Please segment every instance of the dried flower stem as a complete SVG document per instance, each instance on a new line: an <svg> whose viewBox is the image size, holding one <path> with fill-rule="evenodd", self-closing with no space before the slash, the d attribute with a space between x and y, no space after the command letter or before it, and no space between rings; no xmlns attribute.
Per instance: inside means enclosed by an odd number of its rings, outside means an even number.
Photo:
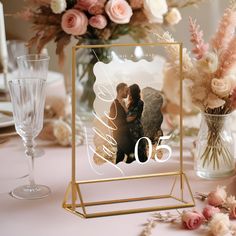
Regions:
<svg viewBox="0 0 236 236"><path fill-rule="evenodd" d="M220 60L220 65L218 71L217 70L216 74L219 78L225 76L230 69L236 64L236 37L234 37L229 43L227 48L222 54Z"/></svg>
<svg viewBox="0 0 236 236"><path fill-rule="evenodd" d="M233 38L236 25L236 19L235 4L232 4L231 7L230 7L226 9L222 18L220 22L218 30L212 39L211 42L212 47L215 51L220 52L225 52L223 51L227 48L228 44L231 40Z"/></svg>
<svg viewBox="0 0 236 236"><path fill-rule="evenodd" d="M211 167L214 170L222 168L222 164L223 165L230 167L232 166L232 159L233 159L232 155L226 146L223 144L224 140L222 140L221 136L221 132L225 122L225 118L224 116L216 115L217 116L205 117L206 124L207 122L208 131L207 140L207 144L204 151L201 155L200 159L201 159L202 168L207 168Z"/></svg>

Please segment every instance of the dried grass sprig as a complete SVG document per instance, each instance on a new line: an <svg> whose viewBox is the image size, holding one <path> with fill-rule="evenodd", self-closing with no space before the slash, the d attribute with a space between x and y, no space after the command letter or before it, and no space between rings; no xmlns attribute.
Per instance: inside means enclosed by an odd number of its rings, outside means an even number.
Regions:
<svg viewBox="0 0 236 236"><path fill-rule="evenodd" d="M236 36L229 42L228 46L222 54L220 58L220 61L219 68L216 73L216 75L219 79L220 78L226 75L232 68L236 63Z"/></svg>
<svg viewBox="0 0 236 236"><path fill-rule="evenodd" d="M176 69L176 73L179 74L179 49L180 51L179 45L170 44L165 46L165 50L167 54L168 60L169 65L170 63L170 67L174 68ZM183 52L182 57L183 57L182 61L183 71L183 76L186 78L191 79L193 78L190 78L192 73L194 69L193 63L191 58L189 54L190 54L185 47L184 49L183 47ZM154 34L160 42L172 43L176 43L176 42L172 36L167 30L163 35L155 34Z"/></svg>
<svg viewBox="0 0 236 236"><path fill-rule="evenodd" d="M143 224L144 228L140 235L141 236L149 236L152 234L152 230L155 228L158 223L176 223L181 222L181 215L182 213L177 210L176 210L178 214L174 214L170 212L166 212L160 213L160 212L152 214L152 218L147 220L147 223Z"/></svg>
<svg viewBox="0 0 236 236"><path fill-rule="evenodd" d="M218 52L222 52L226 49L229 42L230 42L234 35L236 24L236 19L235 2L234 4L232 3L230 7L226 9L222 18L220 21L218 29L216 33L213 37L211 41L211 45L213 49L214 50Z"/></svg>
<svg viewBox="0 0 236 236"><path fill-rule="evenodd" d="M203 32L204 31L200 30L200 26L197 23L196 18L194 21L191 16L190 18L189 16L190 30L191 36L190 40L194 46L193 50L192 48L192 53L195 54L196 59L201 59L207 51L209 47L209 45L205 43L204 44L203 36Z"/></svg>
<svg viewBox="0 0 236 236"><path fill-rule="evenodd" d="M179 45L169 44L171 45L167 45L163 46L165 47L169 62L173 65L176 65L176 63L179 59ZM163 35L155 34L155 35L159 41L167 43L176 43L176 42L172 36L167 30Z"/></svg>

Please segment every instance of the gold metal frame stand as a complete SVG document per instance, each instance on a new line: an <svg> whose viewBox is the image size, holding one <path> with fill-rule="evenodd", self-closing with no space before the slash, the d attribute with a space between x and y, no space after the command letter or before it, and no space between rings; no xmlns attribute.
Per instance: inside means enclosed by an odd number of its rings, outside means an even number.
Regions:
<svg viewBox="0 0 236 236"><path fill-rule="evenodd" d="M183 115L182 108L183 101L182 92L182 43L155 43L133 44L120 44L98 45L80 45L72 48L72 172L71 181L66 191L62 206L67 210L77 215L87 218L135 213L179 208L190 207L194 206L195 204L194 198L187 178L183 171L183 154L182 150L183 148L182 119ZM175 172L167 172L163 173L123 177L80 181L76 180L76 147L75 143L76 131L76 124L75 120L76 112L76 51L81 48L85 48L89 49L96 48L110 48L113 47L118 47L152 46L160 46L165 47L170 46L179 47L179 51L180 91L180 153L179 170ZM174 179L173 183L170 188L169 192L163 195L149 196L130 198L106 200L102 201L88 202L84 199L81 190L82 185L99 183L103 182L111 183L115 181L123 181L150 178L171 177ZM139 208L134 208L122 210L106 211L101 211L92 213L88 213L88 208L95 206L102 206L121 203L128 203L142 201L158 200L159 199L171 199L176 203L162 206ZM186 194L188 194L190 200L185 200Z"/></svg>
<svg viewBox="0 0 236 236"><path fill-rule="evenodd" d="M79 216L86 218L92 218L97 217L118 215L125 214L163 210L180 208L193 207L195 204L194 198L187 178L185 174L176 172L169 172L171 173L159 174L155 174L139 176L131 176L127 177L106 179L94 180L72 182L68 185L63 203L63 208ZM91 184L104 182L123 181L132 179L155 178L162 177L165 176L174 176L175 178L170 190L167 194L150 196L141 197L133 198L117 199L101 201L93 202L86 202L84 201L80 187L86 184ZM159 199L171 199L177 201L177 203L170 205L157 206L153 207L138 208L134 208L125 210L107 211L102 211L94 213L87 213L87 208L95 206L108 205L122 203L153 200L157 200ZM182 187L178 193L174 193L177 183L178 177L180 180L180 184ZM183 196L187 193L191 197L190 201L186 201ZM76 195L75 197L76 201L74 203L72 193L74 190ZM70 203L67 202L71 199Z"/></svg>

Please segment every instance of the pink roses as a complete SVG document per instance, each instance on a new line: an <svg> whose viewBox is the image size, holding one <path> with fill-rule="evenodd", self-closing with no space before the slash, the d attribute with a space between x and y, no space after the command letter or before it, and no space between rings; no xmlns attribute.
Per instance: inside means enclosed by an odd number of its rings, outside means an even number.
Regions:
<svg viewBox="0 0 236 236"><path fill-rule="evenodd" d="M75 6L74 7L74 8L82 10L86 10L86 12L89 8L90 7L95 4L96 4L98 0L79 0Z"/></svg>
<svg viewBox="0 0 236 236"><path fill-rule="evenodd" d="M208 204L214 206L219 206L223 205L224 201L225 202L227 195L226 190L225 192L225 187L222 187L218 186L216 190L209 193L207 197Z"/></svg>
<svg viewBox="0 0 236 236"><path fill-rule="evenodd" d="M82 35L86 33L88 24L88 20L86 15L82 12L75 9L71 9L67 11L66 11L62 18L61 26L64 31L68 34L77 35Z"/></svg>
<svg viewBox="0 0 236 236"><path fill-rule="evenodd" d="M195 211L184 211L182 214L182 223L184 227L190 230L193 230L199 228L203 222L204 223L205 221L209 221L215 214L220 213L220 209L216 207L208 205L204 208L202 213Z"/></svg>
<svg viewBox="0 0 236 236"><path fill-rule="evenodd" d="M133 14L132 9L126 0L109 0L106 5L105 8L105 10L107 14L111 20L112 21L118 24L125 24L130 22L130 19Z"/></svg>
<svg viewBox="0 0 236 236"><path fill-rule="evenodd" d="M61 28L68 34L78 36L82 35L86 33L88 24L94 28L99 29L104 29L108 23L108 19L105 17L109 17L112 22L119 24L124 24L129 23L130 19L133 14L132 9L128 2L124 0L108 0L106 3L106 0L78 0L77 4L74 7L74 9L70 9L65 12L62 17ZM86 15L86 12L93 16ZM106 12L106 16L103 14Z"/></svg>
<svg viewBox="0 0 236 236"><path fill-rule="evenodd" d="M183 212L182 217L182 222L184 227L191 230L198 229L196 228L200 227L204 220L204 216L200 213L199 213L196 211L185 211L187 212Z"/></svg>
<svg viewBox="0 0 236 236"><path fill-rule="evenodd" d="M210 220L213 216L214 214L219 213L220 213L220 209L216 207L208 205L203 209L203 212L202 213L206 220Z"/></svg>
<svg viewBox="0 0 236 236"><path fill-rule="evenodd" d="M107 22L106 18L102 15L98 15L91 17L89 20L89 24L93 27L98 29L102 29L106 27L107 23Z"/></svg>

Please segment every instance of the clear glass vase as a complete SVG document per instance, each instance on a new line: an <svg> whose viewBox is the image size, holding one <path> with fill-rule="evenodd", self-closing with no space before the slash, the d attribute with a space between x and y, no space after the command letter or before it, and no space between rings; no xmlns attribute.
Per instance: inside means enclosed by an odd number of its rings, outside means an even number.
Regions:
<svg viewBox="0 0 236 236"><path fill-rule="evenodd" d="M231 114L222 115L216 114L212 114L202 113L202 119L198 136L197 143L197 147L195 159L195 170L198 176L203 178L210 179L222 178L233 175L235 170L234 155L234 143L230 124L231 118Z"/></svg>

